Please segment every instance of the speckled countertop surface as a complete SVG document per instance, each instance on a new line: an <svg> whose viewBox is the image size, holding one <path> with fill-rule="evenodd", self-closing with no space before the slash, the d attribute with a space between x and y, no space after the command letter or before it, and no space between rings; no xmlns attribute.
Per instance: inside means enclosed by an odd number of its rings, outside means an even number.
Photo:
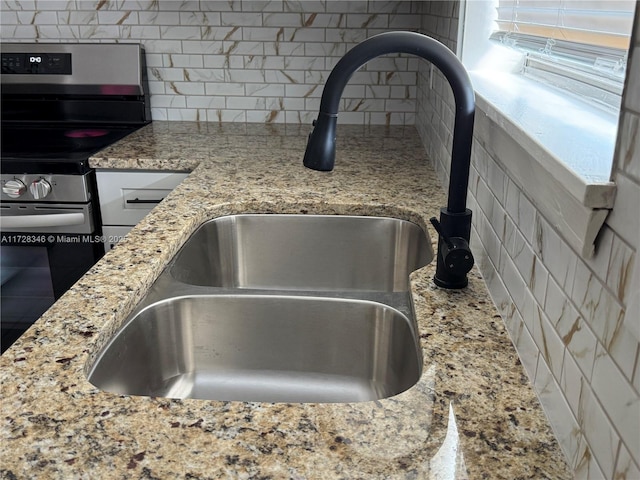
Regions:
<svg viewBox="0 0 640 480"><path fill-rule="evenodd" d="M4 478L284 478L301 479L354 478L570 478L564 459L477 270L473 269L468 290L443 292L432 285L433 264L412 274L412 288L424 360L423 374L416 387L386 400L347 404L278 404L181 400L116 395L102 392L86 381L87 362L131 311L187 237L206 219L233 213L257 212L357 214L393 216L411 220L426 228L427 219L446 203L413 127L371 128L339 126L336 168L331 174L312 171L301 166L308 127L179 123L155 122L96 156L91 163L96 167L193 170L191 175L68 292L0 359L1 415L0 475Z"/></svg>

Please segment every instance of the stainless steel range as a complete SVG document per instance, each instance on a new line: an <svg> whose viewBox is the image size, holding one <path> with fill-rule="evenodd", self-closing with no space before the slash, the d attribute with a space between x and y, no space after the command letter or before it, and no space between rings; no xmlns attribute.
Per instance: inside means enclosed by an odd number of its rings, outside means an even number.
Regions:
<svg viewBox="0 0 640 480"><path fill-rule="evenodd" d="M7 348L104 254L95 173L88 165L88 157L151 121L143 48L137 44L19 44L2 44L1 60L2 70L1 134L0 253L2 352Z"/></svg>

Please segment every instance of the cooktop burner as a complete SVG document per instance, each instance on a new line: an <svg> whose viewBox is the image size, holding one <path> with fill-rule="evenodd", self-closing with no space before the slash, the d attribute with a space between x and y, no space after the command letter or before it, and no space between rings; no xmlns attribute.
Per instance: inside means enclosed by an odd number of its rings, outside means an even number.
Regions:
<svg viewBox="0 0 640 480"><path fill-rule="evenodd" d="M124 137L139 128L139 126L78 127L70 126L3 126L1 147L2 169L3 173L19 174L26 173L84 173L89 169L87 161L90 156Z"/></svg>
<svg viewBox="0 0 640 480"><path fill-rule="evenodd" d="M63 133L64 136L70 138L90 138L101 137L109 134L109 131L104 129L90 129L84 128L86 129L75 129L69 130Z"/></svg>

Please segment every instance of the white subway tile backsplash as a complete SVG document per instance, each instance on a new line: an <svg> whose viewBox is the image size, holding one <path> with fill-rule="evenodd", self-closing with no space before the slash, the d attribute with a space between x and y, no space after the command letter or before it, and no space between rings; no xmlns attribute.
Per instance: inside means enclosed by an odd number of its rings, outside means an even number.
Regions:
<svg viewBox="0 0 640 480"><path fill-rule="evenodd" d="M221 53L223 53L227 56L231 57L243 55L268 55L266 45L264 42L238 41L224 41Z"/></svg>
<svg viewBox="0 0 640 480"><path fill-rule="evenodd" d="M345 13L366 13L369 7L370 2L362 0L357 0L355 1L326 1L325 8L326 12Z"/></svg>
<svg viewBox="0 0 640 480"><path fill-rule="evenodd" d="M158 94L164 94L165 92L165 83L161 81L157 81L149 80L148 85L149 83L149 91L152 96Z"/></svg>
<svg viewBox="0 0 640 480"><path fill-rule="evenodd" d="M204 83L206 95L232 96L240 96L244 95L244 87L246 86L242 83L215 82L217 83Z"/></svg>
<svg viewBox="0 0 640 480"><path fill-rule="evenodd" d="M265 26L282 27L301 27L305 26L305 19L303 13L265 13L260 20L261 24Z"/></svg>
<svg viewBox="0 0 640 480"><path fill-rule="evenodd" d="M547 267L550 273L566 290L570 290L574 280L576 264L578 263L577 255L573 251L560 237L554 229L543 219L541 215L535 215L535 224L534 236L532 245L536 253Z"/></svg>
<svg viewBox="0 0 640 480"><path fill-rule="evenodd" d="M614 474L614 479L636 479L640 478L640 468L637 463L635 463L628 449L623 445L621 445Z"/></svg>
<svg viewBox="0 0 640 480"><path fill-rule="evenodd" d="M640 392L640 352L636 355L636 359L634 367L634 373L632 383L633 387L635 388L636 392Z"/></svg>
<svg viewBox="0 0 640 480"><path fill-rule="evenodd" d="M393 112L367 112L364 116L364 124L377 125L406 125L405 117L405 113ZM342 119L342 123L349 123L346 119Z"/></svg>
<svg viewBox="0 0 640 480"><path fill-rule="evenodd" d="M25 0L27 1L19 0L3 0L1 6L3 11L6 10L36 10L36 5L35 0Z"/></svg>
<svg viewBox="0 0 640 480"><path fill-rule="evenodd" d="M247 97L243 96L239 97L232 97L226 96L226 108L234 110L266 110L266 103L264 97Z"/></svg>
<svg viewBox="0 0 640 480"><path fill-rule="evenodd" d="M89 26L80 26L80 34L81 38L96 39L110 39L115 37L113 36L120 36L124 38L132 38L126 34L123 35L122 31L128 27L124 26L122 27L115 25L91 25Z"/></svg>
<svg viewBox="0 0 640 480"><path fill-rule="evenodd" d="M71 10L77 8L76 0L36 0L35 7L36 10L55 10L53 11L62 10ZM19 2L23 5L24 5L24 2Z"/></svg>
<svg viewBox="0 0 640 480"><path fill-rule="evenodd" d="M527 294L527 284L518 271L516 266L508 255L504 249L502 249L502 254L499 261L499 267L498 271L503 279L511 297L516 305L522 316L526 319L525 312L527 305L525 297ZM499 239L496 239L498 246L500 243ZM528 324L530 330L531 332L531 324ZM492 257L495 266L496 265L495 261ZM486 225L490 225L488 221ZM486 228L491 228L490 226Z"/></svg>
<svg viewBox="0 0 640 480"><path fill-rule="evenodd" d="M582 415L582 428L585 437L589 443L593 455L605 478L611 478L614 470L615 460L620 441L618 436L599 402L592 390L587 385L583 390L580 405L580 411Z"/></svg>
<svg viewBox="0 0 640 480"><path fill-rule="evenodd" d="M136 6L146 9L156 9L168 11L191 11L200 9L200 4L199 0L163 0L159 1L153 0L123 0L122 7L120 8L133 8Z"/></svg>
<svg viewBox="0 0 640 480"><path fill-rule="evenodd" d="M204 37L201 27L197 26L163 26L159 28L160 32L160 38L166 39L191 40L189 39L197 40Z"/></svg>
<svg viewBox="0 0 640 480"><path fill-rule="evenodd" d="M582 436L580 433L580 428L556 381L552 372L548 367L543 358L539 356L534 385L541 403L545 410L553 428L556 438L566 457L570 465L575 465L579 462L581 451Z"/></svg>
<svg viewBox="0 0 640 480"><path fill-rule="evenodd" d="M206 68L222 69L229 68L236 68L236 69L244 67L244 61L242 56L234 55L208 54L202 54L203 62L203 67ZM220 50L222 50L222 46L220 46Z"/></svg>
<svg viewBox="0 0 640 480"><path fill-rule="evenodd" d="M389 25L389 20L388 15L375 13L367 14L358 14L352 13L347 15L346 25L347 29L370 29L375 28L386 29Z"/></svg>
<svg viewBox="0 0 640 480"><path fill-rule="evenodd" d="M153 11L139 10L138 15L140 25L180 25L180 12Z"/></svg>
<svg viewBox="0 0 640 480"><path fill-rule="evenodd" d="M240 0L206 0L200 2L200 9L203 11L221 12L228 11L242 11L242 5Z"/></svg>
<svg viewBox="0 0 640 480"><path fill-rule="evenodd" d="M640 398L617 367L605 349L600 345L596 353L591 386L600 403L608 414L617 432L630 450L636 452L640 451Z"/></svg>
<svg viewBox="0 0 640 480"><path fill-rule="evenodd" d="M533 325L530 330L533 338L540 351L539 361L543 361L548 369L552 374L555 382L560 381L565 351L564 343L558 334L542 309L536 302L534 305ZM538 375L540 372L540 367L538 367ZM553 392L554 395L560 392Z"/></svg>
<svg viewBox="0 0 640 480"><path fill-rule="evenodd" d="M305 51L306 45L313 45L300 42L277 41L273 42L260 42L264 55L286 56L306 56Z"/></svg>
<svg viewBox="0 0 640 480"><path fill-rule="evenodd" d="M180 95L205 95L205 85L201 83L189 82L165 82L165 89L166 93L174 93Z"/></svg>
<svg viewBox="0 0 640 480"><path fill-rule="evenodd" d="M246 84L245 87L245 95L250 96L275 97L291 97L287 94L285 95L288 85L287 86L280 84L279 85L273 84Z"/></svg>
<svg viewBox="0 0 640 480"><path fill-rule="evenodd" d="M400 99L389 99L382 101L382 105L379 104L380 100L376 100L374 109L382 110L386 112L406 112L411 110L412 106L416 101L412 99L410 100Z"/></svg>
<svg viewBox="0 0 640 480"><path fill-rule="evenodd" d="M620 171L614 177L617 188L615 203L614 207L607 219L607 224L624 240L631 245L638 245L640 236L640 216L636 207L640 202L640 183L635 183L632 178L628 177ZM631 164L636 165L640 162L640 156L637 150Z"/></svg>
<svg viewBox="0 0 640 480"><path fill-rule="evenodd" d="M187 108L186 97L175 95L155 95L152 97L151 106L153 108Z"/></svg>
<svg viewBox="0 0 640 480"><path fill-rule="evenodd" d="M182 53L182 43L177 40L162 40L150 39L143 42L146 52L155 53ZM123 30L129 28L127 25L122 27ZM133 36L124 38L134 38ZM192 52L195 53L202 53L200 52Z"/></svg>
<svg viewBox="0 0 640 480"><path fill-rule="evenodd" d="M243 29L239 27L211 26L206 26L204 27L200 27L200 35L202 39L210 40L231 41L238 41L243 39Z"/></svg>
<svg viewBox="0 0 640 480"><path fill-rule="evenodd" d="M225 97L221 96L210 96L190 95L186 95L186 107L193 109L224 109L226 106L226 101Z"/></svg>
<svg viewBox="0 0 640 480"><path fill-rule="evenodd" d="M616 335L611 339L609 343L605 345L614 362L616 363L626 377L629 382L632 382L636 355L639 345L636 333L632 330L633 326L624 321L618 328ZM635 313L636 325L638 321L638 313L637 310Z"/></svg>
<svg viewBox="0 0 640 480"><path fill-rule="evenodd" d="M634 160L640 150L640 115L632 112L623 112L622 117L622 121L620 126L621 132L621 139L617 155L617 168L625 173L636 183L640 183L640 162Z"/></svg>
<svg viewBox="0 0 640 480"><path fill-rule="evenodd" d="M284 112L279 111L275 110L271 111L258 111L246 110L246 121L256 123L285 123L285 117Z"/></svg>
<svg viewBox="0 0 640 480"><path fill-rule="evenodd" d="M548 272L543 263L536 257L534 257L531 272L531 276L528 284L530 289L531 289L536 300L540 305L544 305L546 301L546 293L549 276Z"/></svg>
<svg viewBox="0 0 640 480"><path fill-rule="evenodd" d="M573 414L573 417L578 418L580 407L580 400L582 389L582 385L587 381L571 354L566 354L564 358L561 376L559 383L560 389L563 393L568 404Z"/></svg>
<svg viewBox="0 0 640 480"><path fill-rule="evenodd" d="M285 41L294 42L318 42L327 41L324 29L312 28L292 28L279 29L282 31L282 36Z"/></svg>
<svg viewBox="0 0 640 480"><path fill-rule="evenodd" d="M219 109L215 110L207 110L207 121L212 122L246 122L246 111L240 110L228 110Z"/></svg>
<svg viewBox="0 0 640 480"><path fill-rule="evenodd" d="M168 120L167 108L153 108L152 106L151 110L152 118L153 118L157 120Z"/></svg>
<svg viewBox="0 0 640 480"><path fill-rule="evenodd" d="M282 67L277 67L293 70L301 70L305 71L314 70L324 70L324 58L318 57L278 56L268 57L269 58L277 59L282 62Z"/></svg>
<svg viewBox="0 0 640 480"><path fill-rule="evenodd" d="M303 24L304 26L320 28L346 28L346 14L335 14L313 13L305 13L303 16ZM319 9L314 12L323 11Z"/></svg>
<svg viewBox="0 0 640 480"><path fill-rule="evenodd" d="M606 275L606 283L622 304L626 304L630 294L631 282L631 274L635 259L635 252L623 241L618 237L614 237L613 242L609 265Z"/></svg>
<svg viewBox="0 0 640 480"><path fill-rule="evenodd" d="M185 54L181 55L171 54L162 55L163 62L163 66L168 67L177 67L200 68L204 67L203 60L203 55L189 55ZM149 55L147 55L147 64L149 67Z"/></svg>
<svg viewBox="0 0 640 480"><path fill-rule="evenodd" d="M114 24L119 25L134 24L139 24L138 12L129 10L127 11L122 11L118 12L114 11L97 11L97 22L101 24Z"/></svg>
<svg viewBox="0 0 640 480"><path fill-rule="evenodd" d="M288 70L304 70L310 67L304 67L294 68L285 64L285 57L279 56L267 56L247 55L242 57L244 69L249 69L262 70L273 69L282 70L286 68Z"/></svg>
<svg viewBox="0 0 640 480"><path fill-rule="evenodd" d="M269 12L280 12L284 10L284 4L283 0L242 0L242 11Z"/></svg>
<svg viewBox="0 0 640 480"><path fill-rule="evenodd" d="M539 352L537 347L527 328L523 322L523 327L516 341L515 346L519 354L524 369L532 384L536 378L536 374Z"/></svg>
<svg viewBox="0 0 640 480"><path fill-rule="evenodd" d="M224 12L220 13L220 24L224 26L236 27L241 26L263 26L263 15L259 12L235 11L237 12Z"/></svg>
<svg viewBox="0 0 640 480"><path fill-rule="evenodd" d="M12 40L21 40L37 38L38 36L38 31L35 25L3 25L2 30L2 34L4 38L8 38Z"/></svg>
<svg viewBox="0 0 640 480"><path fill-rule="evenodd" d="M582 437L580 447L580 456L578 464L575 468L574 475L576 480L606 480L606 478L599 466L589 446L586 438Z"/></svg>
<svg viewBox="0 0 640 480"><path fill-rule="evenodd" d="M285 85L285 96L289 97L308 98L320 98L322 94L323 89L321 85L316 84L310 85L297 85L292 84L288 85Z"/></svg>
<svg viewBox="0 0 640 480"><path fill-rule="evenodd" d="M336 57L336 61L346 53L347 49L345 43L339 43L315 42L313 43L309 43L303 44L304 55L312 57L320 56L325 57ZM300 55L300 52L296 53Z"/></svg>
<svg viewBox="0 0 640 480"><path fill-rule="evenodd" d="M221 25L221 14L217 12L189 11L191 12L179 12L179 24L182 25L207 26L217 26Z"/></svg>
<svg viewBox="0 0 640 480"><path fill-rule="evenodd" d="M58 17L55 11L51 11L20 11L16 12L9 12L14 14L17 18L17 23L22 24L27 24L42 25L51 24L56 25L58 22ZM3 22L4 24L7 20L3 18ZM4 12L1 14L4 16Z"/></svg>
<svg viewBox="0 0 640 480"><path fill-rule="evenodd" d="M605 287L582 262L578 262L576 269L576 275L571 297L585 319L600 341L605 345L609 345L612 340L619 334L624 312L622 307Z"/></svg>
<svg viewBox="0 0 640 480"><path fill-rule="evenodd" d="M263 70L263 78L260 82L256 81L256 83L279 84L284 84L288 83L297 84L305 83L305 71L283 70Z"/></svg>
<svg viewBox="0 0 640 480"><path fill-rule="evenodd" d="M181 109L167 108L167 120L172 121L206 121L206 113L204 110L190 109Z"/></svg>
<svg viewBox="0 0 640 480"><path fill-rule="evenodd" d="M413 31L418 29L420 25L420 19L417 15L401 14L389 14L388 28L392 29L407 30L411 30Z"/></svg>

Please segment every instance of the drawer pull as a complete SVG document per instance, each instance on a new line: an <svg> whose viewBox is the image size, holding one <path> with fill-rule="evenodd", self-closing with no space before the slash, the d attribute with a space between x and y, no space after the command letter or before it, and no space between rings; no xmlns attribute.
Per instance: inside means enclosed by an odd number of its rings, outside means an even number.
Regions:
<svg viewBox="0 0 640 480"><path fill-rule="evenodd" d="M127 205L128 204L156 204L160 203L163 199L164 198L158 199L140 199L136 198L134 199L130 199L126 200Z"/></svg>

